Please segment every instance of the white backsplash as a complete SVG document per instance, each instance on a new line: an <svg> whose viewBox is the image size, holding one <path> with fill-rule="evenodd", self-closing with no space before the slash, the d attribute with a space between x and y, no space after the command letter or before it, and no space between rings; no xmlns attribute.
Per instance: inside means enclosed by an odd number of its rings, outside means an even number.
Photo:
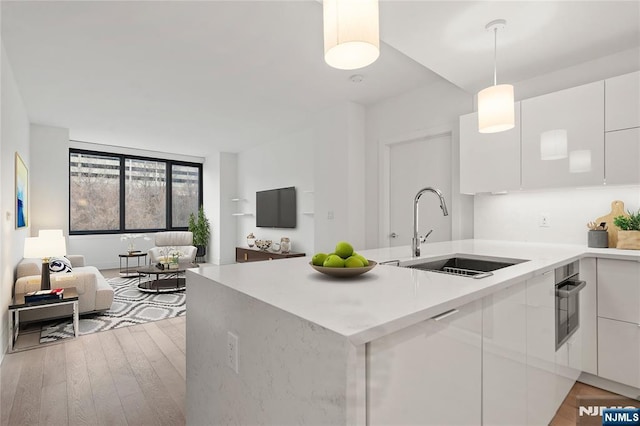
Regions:
<svg viewBox="0 0 640 426"><path fill-rule="evenodd" d="M626 210L637 211L640 207L640 186L604 186L602 187L522 192L517 192L500 195L481 194L474 197L474 239L485 239L580 244L587 244L587 230L586 223L609 213L611 209L611 202L615 200L623 200ZM550 227L539 226L541 214L548 216Z"/></svg>

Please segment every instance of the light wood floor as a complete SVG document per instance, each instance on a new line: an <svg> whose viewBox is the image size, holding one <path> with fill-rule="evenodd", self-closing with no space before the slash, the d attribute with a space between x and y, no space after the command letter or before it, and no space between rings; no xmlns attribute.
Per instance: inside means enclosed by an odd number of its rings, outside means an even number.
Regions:
<svg viewBox="0 0 640 426"><path fill-rule="evenodd" d="M79 425L83 424L118 425L185 425L186 365L185 316L81 336L75 339L66 339L61 343L5 355L0 371L0 425Z"/></svg>

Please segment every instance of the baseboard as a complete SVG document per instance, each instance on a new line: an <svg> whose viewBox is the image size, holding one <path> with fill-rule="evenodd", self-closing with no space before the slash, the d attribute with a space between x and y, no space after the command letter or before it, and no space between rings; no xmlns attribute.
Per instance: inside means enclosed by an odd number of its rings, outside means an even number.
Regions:
<svg viewBox="0 0 640 426"><path fill-rule="evenodd" d="M584 372L579 376L578 381L583 383L625 396L632 399L640 400L640 389L609 380Z"/></svg>

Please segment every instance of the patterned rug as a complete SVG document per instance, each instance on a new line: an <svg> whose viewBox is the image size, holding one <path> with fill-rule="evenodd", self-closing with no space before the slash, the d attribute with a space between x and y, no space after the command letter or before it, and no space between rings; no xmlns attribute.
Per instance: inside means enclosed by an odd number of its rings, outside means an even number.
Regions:
<svg viewBox="0 0 640 426"><path fill-rule="evenodd" d="M184 291L172 293L145 293L137 290L138 278L112 278L107 280L114 290L114 300L110 310L101 313L81 316L79 320L79 334L81 335L155 321L184 315L186 311L185 303L186 295ZM45 324L41 328L40 343L46 343L73 336L73 324L71 318Z"/></svg>

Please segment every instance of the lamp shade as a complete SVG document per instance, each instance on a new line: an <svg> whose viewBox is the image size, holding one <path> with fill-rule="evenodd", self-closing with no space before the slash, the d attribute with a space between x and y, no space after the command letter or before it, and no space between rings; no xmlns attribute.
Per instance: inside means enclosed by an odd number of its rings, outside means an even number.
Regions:
<svg viewBox="0 0 640 426"><path fill-rule="evenodd" d="M66 255L66 243L64 237L53 237L49 238L39 237L30 237L25 239L24 252L24 258L48 258L56 256L62 256Z"/></svg>
<svg viewBox="0 0 640 426"><path fill-rule="evenodd" d="M540 142L541 160L553 160L562 159L567 157L567 148L568 144L567 139L567 129L556 129L554 130L546 131L541 134Z"/></svg>
<svg viewBox="0 0 640 426"><path fill-rule="evenodd" d="M480 133L494 133L508 130L514 128L515 124L514 89L512 85L506 84L495 85L482 90L478 94L478 127Z"/></svg>
<svg viewBox="0 0 640 426"><path fill-rule="evenodd" d="M576 150L570 152L569 157L569 167L571 173L583 173L591 171L591 150Z"/></svg>
<svg viewBox="0 0 640 426"><path fill-rule="evenodd" d="M378 0L323 0L324 47L326 63L332 67L345 70L350 70L364 67L374 62L379 56L379 19Z"/></svg>

